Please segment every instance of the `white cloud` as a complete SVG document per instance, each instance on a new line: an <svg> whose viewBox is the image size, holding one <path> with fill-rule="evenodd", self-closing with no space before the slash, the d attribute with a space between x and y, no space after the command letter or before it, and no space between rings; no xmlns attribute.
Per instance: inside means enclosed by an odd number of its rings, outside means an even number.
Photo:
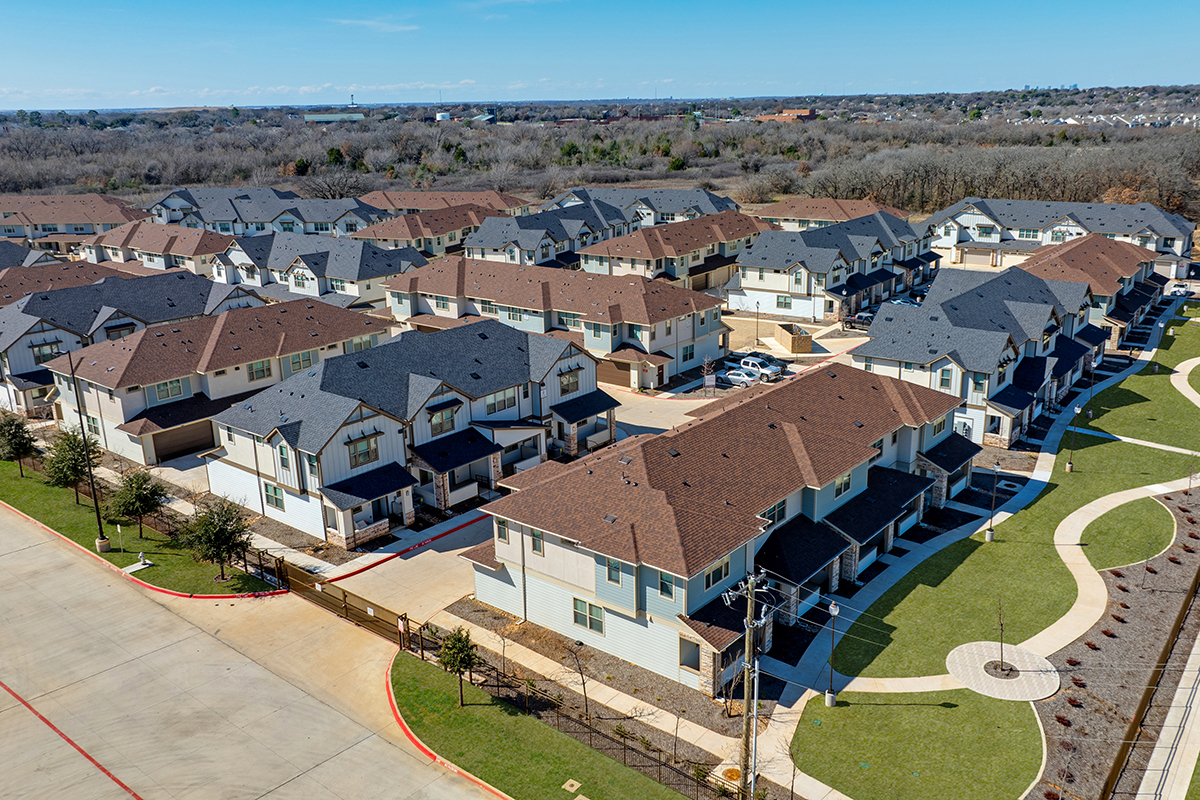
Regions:
<svg viewBox="0 0 1200 800"><path fill-rule="evenodd" d="M420 26L412 25L403 25L380 20L366 19L329 19L328 21L340 25L365 28L383 33L394 33L418 30Z"/></svg>
<svg viewBox="0 0 1200 800"><path fill-rule="evenodd" d="M458 82L461 85L472 85L476 83L476 81L471 79L464 79Z"/></svg>

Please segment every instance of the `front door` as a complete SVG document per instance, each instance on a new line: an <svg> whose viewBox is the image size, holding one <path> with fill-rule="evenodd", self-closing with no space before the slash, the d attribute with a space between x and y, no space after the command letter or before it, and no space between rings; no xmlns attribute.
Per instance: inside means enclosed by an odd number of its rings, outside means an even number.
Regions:
<svg viewBox="0 0 1200 800"><path fill-rule="evenodd" d="M657 380L656 385L661 386L664 382L664 375L665 365L659 365L657 369Z"/></svg>
<svg viewBox="0 0 1200 800"><path fill-rule="evenodd" d="M373 521L379 521L387 517L387 506L386 497L377 499L372 502L372 511Z"/></svg>

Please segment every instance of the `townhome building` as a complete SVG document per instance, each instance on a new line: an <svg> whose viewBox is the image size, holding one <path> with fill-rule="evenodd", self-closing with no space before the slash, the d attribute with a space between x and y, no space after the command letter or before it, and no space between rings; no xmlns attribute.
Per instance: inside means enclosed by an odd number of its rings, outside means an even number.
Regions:
<svg viewBox="0 0 1200 800"><path fill-rule="evenodd" d="M730 210L679 222L657 225L583 248L580 252L581 268L587 272L610 275L637 275L654 279L664 278L684 288L699 290L725 285L730 279L737 257L751 245L763 230L779 229L774 224Z"/></svg>
<svg viewBox="0 0 1200 800"><path fill-rule="evenodd" d="M518 217L494 217L484 220L477 231L469 235L464 243L466 257L520 264L550 264L575 269L578 265L578 251L599 241L625 235L639 228L642 223L636 211L623 209L603 201L590 200Z"/></svg>
<svg viewBox="0 0 1200 800"><path fill-rule="evenodd" d="M281 301L303 298L314 298L333 305L363 311L385 307L384 281L429 262L411 246L385 250L369 242L348 238L311 237L300 234L271 233L236 238L225 251L217 256L213 268L213 280L219 283L245 286L264 298Z"/></svg>
<svg viewBox="0 0 1200 800"><path fill-rule="evenodd" d="M55 289L92 284L104 278L124 279L131 275L119 271L110 265L102 266L83 261L61 261L52 258L47 262L41 262L28 266L8 268L0 271L0 307L6 306L33 294L46 292Z"/></svg>
<svg viewBox="0 0 1200 800"><path fill-rule="evenodd" d="M63 256L74 254L85 239L129 222L146 218L148 213L121 199L97 194L78 195L12 196L0 197L0 237L36 249Z"/></svg>
<svg viewBox="0 0 1200 800"><path fill-rule="evenodd" d="M730 309L818 320L843 318L924 285L935 273L941 257L931 249L932 231L923 223L912 224L884 212L806 231L763 231L753 245L737 257L737 270L727 286Z"/></svg>
<svg viewBox="0 0 1200 800"><path fill-rule="evenodd" d="M868 200L846 200L830 198L813 198L791 197L759 209L753 215L774 224L787 231L801 231L830 225L880 213L885 213L906 221L910 216L908 212Z"/></svg>
<svg viewBox="0 0 1200 800"><path fill-rule="evenodd" d="M352 234L352 238L364 240L384 249L411 247L432 257L451 252L461 251L467 236L476 231L488 217L508 217L505 212L478 205L470 204L404 214L381 222Z"/></svg>
<svg viewBox="0 0 1200 800"><path fill-rule="evenodd" d="M13 267L23 267L46 263L61 263L59 259L47 251L31 249L15 241L7 239L0 239L0 271Z"/></svg>
<svg viewBox="0 0 1200 800"><path fill-rule="evenodd" d="M954 412L954 431L976 443L1008 448L1026 433L1030 422L1045 411L1055 410L1072 385L1102 359L1107 334L1087 322L1091 298L1087 283L1045 280L1017 268L991 272L959 268L943 268L920 307L885 304L868 329L870 340L850 353L855 367L951 394L965 403Z"/></svg>
<svg viewBox="0 0 1200 800"><path fill-rule="evenodd" d="M455 327L481 319L495 319L510 326L575 342L601 361L596 368L600 381L629 389L660 387L677 374L701 366L707 358L718 362L728 353L728 326L720 320L720 300L704 293L637 276L613 276L448 256L385 283L391 314L416 330L434 330Z"/></svg>
<svg viewBox="0 0 1200 800"><path fill-rule="evenodd" d="M491 497L500 479L544 462L551 451L572 452L597 425L607 428L604 445L616 438L612 411L619 403L595 387L595 359L574 343L513 329L492 320L432 334L406 330L379 347L325 360L214 416L220 446L205 455L211 491L320 538L351 548L387 533L393 525L411 525L416 502L448 510L482 495Z"/></svg>
<svg viewBox="0 0 1200 800"><path fill-rule="evenodd" d="M1190 259L1195 224L1148 203L1132 204L1111 204L998 199L969 197L933 215L927 221L935 230L934 247L953 264L986 267L1006 267L1018 264L1041 246L1059 244L1093 233L1155 251L1157 268L1167 277L1186 277L1186 264Z"/></svg>
<svg viewBox="0 0 1200 800"><path fill-rule="evenodd" d="M374 191L362 196L359 200L368 205L382 209L395 216L445 209L465 205L479 206L511 216L522 216L530 213L531 203L513 195L493 190L464 191Z"/></svg>
<svg viewBox="0 0 1200 800"><path fill-rule="evenodd" d="M1161 298L1167 280L1154 270L1158 253L1130 243L1108 239L1100 234L1089 234L1058 245L1046 245L1032 252L1030 257L1019 265L1021 269L1042 279L1086 283L1091 293L1091 304L1088 310L1088 322L1106 333L1108 345L1115 348L1124 347L1126 336L1146 315Z"/></svg>
<svg viewBox="0 0 1200 800"><path fill-rule="evenodd" d="M91 263L136 261L146 267L156 269L183 268L200 275L211 278L216 255L225 252L234 241L233 236L200 229L193 229L144 221L138 221L125 224L85 240L82 245L83 257Z"/></svg>
<svg viewBox="0 0 1200 800"><path fill-rule="evenodd" d="M120 339L141 329L219 313L235 308L263 305L263 301L254 294L239 287L218 284L181 269L143 277L105 278L93 283L36 292L0 308L0 407L29 416L46 415L53 400L54 378L45 365L59 355L81 349L95 342Z"/></svg>
<svg viewBox="0 0 1200 800"><path fill-rule="evenodd" d="M96 435L103 448L139 464L152 465L216 447L211 416L243 401L262 390L337 354L358 352L390 339L390 326L384 320L310 300L297 300L260 307L242 307L207 316L139 330L119 340L98 342L45 363L56 387L55 416L63 427L76 426L80 410L90 432Z"/></svg>
<svg viewBox="0 0 1200 800"><path fill-rule="evenodd" d="M638 434L569 465L550 463L501 481L512 493L483 507L493 520L493 538L461 554L474 565L477 600L714 697L721 695L742 666L745 600L722 595L750 572L767 571L769 595L759 597L768 619L756 633L756 650L770 652L776 625L796 625L800 616L868 566L920 521L924 511L970 481L971 459L980 448L952 433L947 419L961 400L937 391L842 365L829 365L763 390L731 397L692 412L695 421L657 435Z"/></svg>
<svg viewBox="0 0 1200 800"><path fill-rule="evenodd" d="M566 208L571 206L598 203L617 208L630 214L637 220L639 228L660 224L681 221L730 210L738 211L741 207L730 198L702 189L689 189L685 190L663 189L596 187L576 187L566 191L541 206L542 211Z"/></svg>
<svg viewBox="0 0 1200 800"><path fill-rule="evenodd" d="M354 198L328 199L302 199L295 192L256 187L252 188L217 188L175 189L161 196L146 206L158 223L175 224L238 236L245 236L268 232L305 234L331 237L346 236L391 216L386 212Z"/></svg>

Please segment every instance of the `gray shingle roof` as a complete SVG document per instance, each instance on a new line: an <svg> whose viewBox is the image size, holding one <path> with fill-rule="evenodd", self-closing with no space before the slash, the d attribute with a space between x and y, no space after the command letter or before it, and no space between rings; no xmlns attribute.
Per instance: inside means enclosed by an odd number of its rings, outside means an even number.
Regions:
<svg viewBox="0 0 1200 800"><path fill-rule="evenodd" d="M605 202L593 201L517 217L492 217L485 220L478 230L468 236L464 242L465 246L498 249L512 243L525 250L534 250L546 236L559 243L577 237L585 225L592 232L602 231L615 225L629 223L637 218L636 214Z"/></svg>
<svg viewBox="0 0 1200 800"><path fill-rule="evenodd" d="M805 231L763 231L755 243L738 258L739 266L785 270L798 263L811 273L826 274L831 270L839 253L846 262L870 258L872 254L904 244L920 241L927 229L923 223L913 224L884 213L877 213L870 216Z"/></svg>
<svg viewBox="0 0 1200 800"><path fill-rule="evenodd" d="M217 222L268 223L287 213L304 222L333 222L352 211L370 225L391 216L386 212L355 198L327 199L304 199L293 192L257 187L252 188L177 189L161 196L147 206L149 208L173 195L184 200L195 209L186 216L206 223Z"/></svg>
<svg viewBox="0 0 1200 800"><path fill-rule="evenodd" d="M12 267L21 267L31 265L46 255L45 251L32 250L14 242L0 240L0 269L6 269Z"/></svg>
<svg viewBox="0 0 1200 800"><path fill-rule="evenodd" d="M643 203L657 213L685 213L695 211L702 215L714 214L727 210L738 210L739 206L732 199L701 189L679 190L668 189L576 187L565 192L544 204L542 208L551 208L573 197L585 202L598 201L623 209L627 209L639 203Z"/></svg>
<svg viewBox="0 0 1200 800"><path fill-rule="evenodd" d="M400 274L413 268L426 265L429 261L412 247L389 250L383 249L365 240L283 233L269 233L255 236L241 237L235 240L235 244L259 269L286 270L298 257L316 277L338 278L354 281L367 280Z"/></svg>
<svg viewBox="0 0 1200 800"><path fill-rule="evenodd" d="M1113 204L997 199L969 197L933 215L927 222L932 225L937 225L968 207L973 206L1003 226L1011 228L1043 228L1068 215L1090 232L1132 235L1146 228L1161 236L1174 237L1190 237L1196 225L1178 215L1167 212L1149 203L1129 204Z"/></svg>

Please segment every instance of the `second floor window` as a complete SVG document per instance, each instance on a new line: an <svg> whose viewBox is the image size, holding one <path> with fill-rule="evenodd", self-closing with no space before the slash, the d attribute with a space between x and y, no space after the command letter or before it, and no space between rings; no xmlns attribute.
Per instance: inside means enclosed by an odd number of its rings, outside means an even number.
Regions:
<svg viewBox="0 0 1200 800"><path fill-rule="evenodd" d="M485 399L486 405L486 413L489 415L514 407L517 402L517 389L514 387L493 394L487 395Z"/></svg>
<svg viewBox="0 0 1200 800"><path fill-rule="evenodd" d="M1052 243L1062 243L1066 241L1066 231L1056 230L1051 233L1051 239Z"/></svg>
<svg viewBox="0 0 1200 800"><path fill-rule="evenodd" d="M435 303L435 308L440 309L448 309L449 307L448 297L439 295L434 297Z"/></svg>
<svg viewBox="0 0 1200 800"><path fill-rule="evenodd" d="M558 312L558 321L561 326L573 329L579 329L581 326L581 315L577 313Z"/></svg>
<svg viewBox="0 0 1200 800"><path fill-rule="evenodd" d="M262 360L253 362L248 365L248 379L251 381L261 380L270 377L272 373L271 368L270 360Z"/></svg>
<svg viewBox="0 0 1200 800"><path fill-rule="evenodd" d="M729 557L727 556L710 568L705 572L704 587L706 591L718 585L729 576L730 570L730 566Z"/></svg>
<svg viewBox="0 0 1200 800"><path fill-rule="evenodd" d="M519 322L523 320L523 314L522 309L514 307L507 307L507 318L511 321L517 321Z"/></svg>
<svg viewBox="0 0 1200 800"><path fill-rule="evenodd" d="M434 413L431 417L431 433L435 436L454 430L455 425L454 414L455 409L451 408L442 410Z"/></svg>
<svg viewBox="0 0 1200 800"><path fill-rule="evenodd" d="M485 299L481 299L479 305L481 314L498 315L498 309L496 305L493 301Z"/></svg>
<svg viewBox="0 0 1200 800"><path fill-rule="evenodd" d="M282 488L268 484L264 484L265 499L267 504L280 510L284 510L284 498Z"/></svg>
<svg viewBox="0 0 1200 800"><path fill-rule="evenodd" d="M292 354L290 358L291 371L296 372L311 367L313 363L313 351L307 351L302 353Z"/></svg>
<svg viewBox="0 0 1200 800"><path fill-rule="evenodd" d="M621 585L621 571L620 562L616 559L606 558L606 578L608 582L617 585Z"/></svg>
<svg viewBox="0 0 1200 800"><path fill-rule="evenodd" d="M852 481L852 472L847 472L835 480L834 489L834 496L839 497L850 490Z"/></svg>
<svg viewBox="0 0 1200 800"><path fill-rule="evenodd" d="M939 385L941 389L950 389L952 380L952 372L950 368L943 368L939 374Z"/></svg>
<svg viewBox="0 0 1200 800"><path fill-rule="evenodd" d="M560 376L560 394L564 396L578 391L579 387L579 370L574 370Z"/></svg>
<svg viewBox="0 0 1200 800"><path fill-rule="evenodd" d="M993 226L984 225L980 225L978 228L978 233L981 238L989 238L993 235L995 230Z"/></svg>
<svg viewBox="0 0 1200 800"><path fill-rule="evenodd" d="M287 446L286 444L281 444L278 449L279 453L279 461L281 469L286 471L290 471L290 459Z"/></svg>
<svg viewBox="0 0 1200 800"><path fill-rule="evenodd" d="M530 531L531 541L531 549L534 554L543 555L544 553L544 533L541 531L535 529Z"/></svg>
<svg viewBox="0 0 1200 800"><path fill-rule="evenodd" d="M369 349L372 345L372 343L370 335L360 337L356 337L349 342L348 352L358 352L362 350Z"/></svg>
<svg viewBox="0 0 1200 800"><path fill-rule="evenodd" d="M316 456L312 454L305 454L306 461L309 475L316 477L318 474L318 461Z"/></svg>
<svg viewBox="0 0 1200 800"><path fill-rule="evenodd" d="M502 542L509 542L508 527L508 521L504 519L497 519L496 526L496 531L497 539Z"/></svg>
<svg viewBox="0 0 1200 800"><path fill-rule="evenodd" d="M941 434L945 429L946 425L946 421L945 417L938 419L933 426L933 435L936 436Z"/></svg>
<svg viewBox="0 0 1200 800"><path fill-rule="evenodd" d="M351 442L347 445L349 451L350 463L352 468L376 461L378 460L379 456L377 444L377 437L371 437Z"/></svg>
<svg viewBox="0 0 1200 800"><path fill-rule="evenodd" d="M344 279L334 278L330 280L330 290L334 292L346 292L346 283Z"/></svg>
<svg viewBox="0 0 1200 800"><path fill-rule="evenodd" d="M660 571L659 576L659 592L661 597L672 600L674 599L674 581L672 575Z"/></svg>
<svg viewBox="0 0 1200 800"><path fill-rule="evenodd" d="M987 377L986 373L976 372L973 375L973 383L972 387L974 392L982 392L986 391Z"/></svg>
<svg viewBox="0 0 1200 800"><path fill-rule="evenodd" d="M1023 228L1018 230L1018 238L1025 239L1038 239L1040 232L1036 229L1025 229Z"/></svg>
<svg viewBox="0 0 1200 800"><path fill-rule="evenodd" d="M879 439L870 446L880 452L878 452L871 456L867 463L873 463L881 458L883 449L884 439Z"/></svg>
<svg viewBox="0 0 1200 800"><path fill-rule="evenodd" d="M46 344L35 345L32 349L35 363L39 365L51 360L59 355L58 343L50 343Z"/></svg>
<svg viewBox="0 0 1200 800"><path fill-rule="evenodd" d="M178 397L182 395L182 384L180 379L176 379L160 383L155 386L156 396L159 401L167 400L174 397Z"/></svg>
<svg viewBox="0 0 1200 800"><path fill-rule="evenodd" d="M766 509L761 515L768 521L768 528L773 527L783 521L786 515L786 498Z"/></svg>

